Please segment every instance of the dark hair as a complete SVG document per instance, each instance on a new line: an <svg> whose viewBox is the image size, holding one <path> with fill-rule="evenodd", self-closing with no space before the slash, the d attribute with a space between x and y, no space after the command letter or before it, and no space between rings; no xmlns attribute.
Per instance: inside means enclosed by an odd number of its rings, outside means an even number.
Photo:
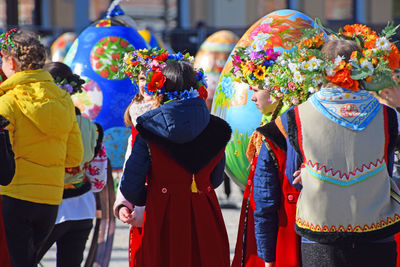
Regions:
<svg viewBox="0 0 400 267"><path fill-rule="evenodd" d="M167 94L170 92L182 92L186 90L190 90L192 88L197 89L197 81L196 74L193 68L189 63L182 61L173 61L171 62L167 62L165 66L162 71L166 78L166 81L164 85L164 88L166 92L163 96L160 103L161 104L168 100Z"/></svg>
<svg viewBox="0 0 400 267"><path fill-rule="evenodd" d="M352 52L355 51L361 52L361 48L359 47L355 41L339 39L332 39L323 45L323 46L321 51L323 56L326 60L331 60L337 57L338 56L342 56L344 57L346 62L349 62Z"/></svg>
<svg viewBox="0 0 400 267"><path fill-rule="evenodd" d="M39 42L38 35L30 31L22 31L20 30L10 37L13 44L15 44L15 48L5 49L1 49L2 54L6 57L11 56L17 59L19 63L19 67L21 71L30 70L41 69L45 63L46 58L46 54L44 46Z"/></svg>
<svg viewBox="0 0 400 267"><path fill-rule="evenodd" d="M73 91L70 93L71 95L78 92L82 91L82 85L86 82L82 79L81 79L79 75L73 73L71 69L65 64L60 62L52 62L44 65L43 69L48 71L52 76L55 81L61 79L61 80L65 79L69 85L70 84L72 83Z"/></svg>

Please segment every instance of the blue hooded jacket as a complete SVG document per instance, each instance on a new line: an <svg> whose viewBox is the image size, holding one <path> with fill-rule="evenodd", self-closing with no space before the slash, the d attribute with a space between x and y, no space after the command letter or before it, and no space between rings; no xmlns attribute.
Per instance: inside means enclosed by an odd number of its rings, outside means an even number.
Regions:
<svg viewBox="0 0 400 267"><path fill-rule="evenodd" d="M151 167L151 158L146 140L151 141L155 143L167 151L169 155L186 169L191 172L196 173L215 157L225 146L230 138L231 130L228 124L224 121L214 116L210 115L204 100L199 98L185 100L173 101L165 104L138 117L136 127L139 133L136 138L133 146L131 155L127 161L124 173L121 182L120 189L125 198L134 205L145 206L146 196L146 189L145 185L146 177ZM222 182L225 163L225 157L223 157L211 174L210 181L214 188L218 187Z"/></svg>

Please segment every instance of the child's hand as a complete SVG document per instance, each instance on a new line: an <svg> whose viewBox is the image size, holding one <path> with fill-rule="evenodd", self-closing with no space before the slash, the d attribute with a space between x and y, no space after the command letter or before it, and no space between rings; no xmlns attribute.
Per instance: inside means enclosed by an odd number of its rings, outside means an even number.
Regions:
<svg viewBox="0 0 400 267"><path fill-rule="evenodd" d="M265 262L265 267L275 267L275 262Z"/></svg>
<svg viewBox="0 0 400 267"><path fill-rule="evenodd" d="M301 169L298 170L293 173L294 181L293 179L293 184L297 184L298 182L301 186L302 184L301 173Z"/></svg>
<svg viewBox="0 0 400 267"><path fill-rule="evenodd" d="M120 220L125 223L129 224L129 222L132 218L132 216L131 211L126 207L124 206L120 208L118 213L119 217Z"/></svg>

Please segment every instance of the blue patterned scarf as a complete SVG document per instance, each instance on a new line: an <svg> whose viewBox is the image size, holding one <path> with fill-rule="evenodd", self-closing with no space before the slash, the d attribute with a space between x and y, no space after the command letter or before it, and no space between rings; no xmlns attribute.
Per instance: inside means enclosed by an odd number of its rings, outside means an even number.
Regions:
<svg viewBox="0 0 400 267"><path fill-rule="evenodd" d="M311 96L310 100L314 107L327 118L340 125L347 128L358 131L362 131L373 119L380 109L380 103L374 96L367 91L363 90L358 91L354 91L337 87L331 88L323 88L318 92Z"/></svg>

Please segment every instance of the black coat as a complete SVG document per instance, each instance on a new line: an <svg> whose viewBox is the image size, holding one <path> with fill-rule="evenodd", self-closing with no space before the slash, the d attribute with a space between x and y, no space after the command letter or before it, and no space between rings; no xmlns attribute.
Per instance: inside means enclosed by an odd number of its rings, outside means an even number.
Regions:
<svg viewBox="0 0 400 267"><path fill-rule="evenodd" d="M8 132L5 128L9 123L9 121L0 115L0 185L8 185L11 181L14 175L15 171L15 165L14 154L11 145Z"/></svg>

